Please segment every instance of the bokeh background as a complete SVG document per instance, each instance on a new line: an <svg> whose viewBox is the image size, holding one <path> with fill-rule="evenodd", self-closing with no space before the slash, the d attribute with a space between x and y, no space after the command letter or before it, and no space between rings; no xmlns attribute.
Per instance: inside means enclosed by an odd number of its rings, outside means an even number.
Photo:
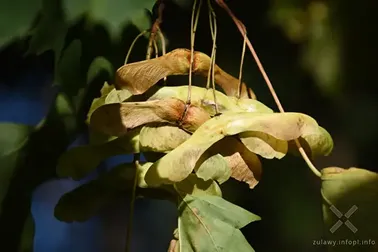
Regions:
<svg viewBox="0 0 378 252"><path fill-rule="evenodd" d="M68 148L88 142L84 120L92 99L99 95L99 91L107 76L102 74L87 86L81 86L80 92L75 92L77 79L66 89L53 85L54 65L53 52L46 52L38 56L25 54L28 48L27 39L13 43L0 50L0 122L13 123L31 126L16 130L13 126L2 126L0 134L0 229L1 251L22 251L49 252L124 251L128 210L128 195L117 200L92 219L84 223L63 224L53 218L53 208L62 194L95 177L96 172L81 182L55 178L56 159ZM247 27L249 36L286 110L309 114L332 134L335 144L334 152L328 157L320 158L314 163L320 168L331 166L349 167L354 166L376 171L378 130L377 70L378 46L378 17L376 13L378 2L373 0L349 1L282 0L260 1L235 0L227 2L236 15ZM261 221L250 224L242 230L244 234L256 251L326 251L325 247L313 246L313 241L324 237L321 203L320 182L310 171L299 157L289 156L281 160L265 160L263 178L259 185L252 191L245 186L231 181L224 186L224 194L227 199L262 217ZM168 202L153 200L138 200L135 212L132 251L166 251L176 220L175 207ZM132 26L125 27L121 42L114 44L102 25L87 27L85 23L81 22L70 28L66 41L80 38L82 45L82 58L76 66L84 77L92 59L96 56L103 56L110 60L116 67L120 66L133 39L139 32L137 28ZM238 76L242 42L242 37L230 19L222 9L214 5L218 22L217 64L234 76ZM165 5L162 28L168 41L168 50L181 47L189 48L190 21L190 9L181 8L168 1ZM257 94L258 99L275 110L278 110L251 56L247 51L244 68L244 80ZM203 10L196 37L196 50L210 54L212 45L209 29L207 12ZM143 60L148 40L144 39L137 44L131 56L130 61ZM130 156L111 158L102 164L99 170L105 170L122 161L131 160ZM196 79L197 84L203 84L206 80ZM181 81L187 80L178 78L172 80Z"/></svg>

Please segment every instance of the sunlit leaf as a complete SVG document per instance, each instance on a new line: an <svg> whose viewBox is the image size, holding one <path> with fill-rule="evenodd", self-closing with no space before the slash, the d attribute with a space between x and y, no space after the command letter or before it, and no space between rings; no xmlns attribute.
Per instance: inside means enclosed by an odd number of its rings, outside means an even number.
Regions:
<svg viewBox="0 0 378 252"><path fill-rule="evenodd" d="M348 239L352 240L356 240L360 239L361 241L376 240L378 237L377 231L378 219L377 215L378 209L377 199L378 197L378 174L374 172L359 168L352 167L348 169L336 167L330 167L322 170L322 186L321 190L323 198L323 214L326 227L325 233L328 239L344 240ZM344 251L365 251L364 248L368 251L374 251L378 249L378 245L375 241L374 244L368 244L364 246L357 246L350 250L341 250ZM334 251L342 251L340 250L331 250Z"/></svg>
<svg viewBox="0 0 378 252"><path fill-rule="evenodd" d="M195 131L197 128L210 118L209 114L200 108L192 105L187 108L185 102L174 98L169 99L148 101L142 102L128 102L113 104L108 104L100 107L96 110L93 113L90 120L90 126L96 130L112 136L119 136L124 134L129 130L148 123L169 123L175 125L180 123L183 128L191 132ZM186 109L187 109L186 116L182 118Z"/></svg>
<svg viewBox="0 0 378 252"><path fill-rule="evenodd" d="M268 159L277 158L281 158L285 156L288 150L288 142L284 140L278 139L274 137L263 132L253 131L249 131L238 134L244 145L251 151L263 157Z"/></svg>
<svg viewBox="0 0 378 252"><path fill-rule="evenodd" d="M214 155L207 158L203 161L199 161L200 164L196 167L194 169L198 177L207 180L213 179L217 181L221 184L228 180L230 178L231 174L231 170L227 162L223 156L219 154Z"/></svg>
<svg viewBox="0 0 378 252"><path fill-rule="evenodd" d="M4 46L13 41L13 40L26 35L26 32L30 29L32 24L38 13L42 7L42 0L31 0L26 2L23 0L13 0L9 1L0 1L0 49Z"/></svg>
<svg viewBox="0 0 378 252"><path fill-rule="evenodd" d="M215 91L218 108L218 112L222 113L227 111L238 112L254 112L269 113L273 113L273 111L262 103L256 100L243 98L239 99L225 95L225 94L216 90ZM212 115L216 115L214 98L214 94L212 89L208 89L201 87L195 86L191 86L191 104L195 105L202 108ZM176 98L185 101L188 95L188 86L165 86L160 88L154 93L150 96L148 100L159 100L169 98Z"/></svg>
<svg viewBox="0 0 378 252"><path fill-rule="evenodd" d="M71 177L76 180L79 180L95 169L103 160L109 157L124 154L139 153L139 135L140 129L135 129L124 136L100 145L88 145L80 146L70 149L62 155L59 159L57 167L57 174L61 177Z"/></svg>
<svg viewBox="0 0 378 252"><path fill-rule="evenodd" d="M147 173L146 178L147 183L152 184L171 183L180 181L187 177L193 170L202 154L212 145L226 136L235 135L247 131L258 131L271 135L276 138L288 141L304 135L310 134L318 129L318 125L314 119L304 114L296 113L254 113L242 112L240 113L225 113L219 116L213 118L204 123L189 139L159 160L151 167Z"/></svg>
<svg viewBox="0 0 378 252"><path fill-rule="evenodd" d="M30 133L32 132L32 128L30 126L18 124L10 123L0 123L0 214L2 209L2 201L3 201L8 189L10 181L13 175L18 164L21 151L28 141Z"/></svg>
<svg viewBox="0 0 378 252"><path fill-rule="evenodd" d="M72 191L65 194L61 197L55 208L54 214L56 218L64 222L81 221L85 221L94 215L103 207L117 196L121 192L132 189L136 172L138 177L137 186L142 188L146 188L146 184L144 181L144 177L145 173L152 163L147 163L140 165L131 164L122 164L115 167L110 171L99 176L98 178L78 187Z"/></svg>
<svg viewBox="0 0 378 252"><path fill-rule="evenodd" d="M181 194L183 197L187 194L193 195L197 196L206 195L222 196L222 192L220 188L216 182L212 180L208 180L206 181L200 178L194 174L190 174L187 178L182 181L179 182L174 184L174 186L177 192Z"/></svg>
<svg viewBox="0 0 378 252"><path fill-rule="evenodd" d="M109 62L105 57L99 56L98 56L92 61L88 69L87 76L87 83L91 83L101 72L105 72L107 73L109 78L112 78L114 72L112 63Z"/></svg>
<svg viewBox="0 0 378 252"><path fill-rule="evenodd" d="M167 152L172 150L181 144L189 138L190 134L183 130L175 126L169 125L146 125L141 130L139 139L140 143L140 147L142 151L157 152Z"/></svg>
<svg viewBox="0 0 378 252"><path fill-rule="evenodd" d="M190 57L190 50L186 49L177 49L157 58L127 64L119 68L116 73L116 87L129 90L133 94L141 94L145 92L163 78L172 75L185 75L189 73ZM238 80L224 71L218 66L216 64L214 80L224 90L227 95L232 96L236 96L238 92ZM199 52L195 52L194 59L193 73L207 77L210 64L210 57L203 53ZM243 82L242 87L241 97L248 98L248 92L245 84Z"/></svg>
<svg viewBox="0 0 378 252"><path fill-rule="evenodd" d="M239 229L254 221L260 220L261 218L219 197L209 195L195 196L187 194L183 199L179 206L179 224L178 229L179 235L180 251L228 251L233 252L246 251L254 251L245 238Z"/></svg>

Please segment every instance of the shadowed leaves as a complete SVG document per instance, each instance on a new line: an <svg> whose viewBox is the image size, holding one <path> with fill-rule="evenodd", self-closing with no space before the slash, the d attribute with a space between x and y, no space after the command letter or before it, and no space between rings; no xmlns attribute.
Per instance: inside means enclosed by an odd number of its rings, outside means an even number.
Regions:
<svg viewBox="0 0 378 252"><path fill-rule="evenodd" d="M90 118L93 112L98 108L106 104L116 103L120 103L124 101L132 96L133 95L126 90L116 90L113 85L109 85L106 81L101 89L101 96L93 100L91 106L87 115L87 122L89 125Z"/></svg>
<svg viewBox="0 0 378 252"><path fill-rule="evenodd" d="M139 165L136 165L132 163L127 164L122 164L115 167L110 171L99 176L98 178L78 187L72 191L65 194L61 197L55 208L54 214L57 219L65 222L80 221L78 222L85 221L96 214L99 210L121 193L132 189L134 179L136 174L138 176L137 185L140 189L148 187L144 181L144 175L148 168L153 163L147 163ZM143 194L143 190L138 192Z"/></svg>
<svg viewBox="0 0 378 252"><path fill-rule="evenodd" d="M190 50L186 49L176 49L160 57L128 64L125 65L119 68L116 73L116 86L121 89L127 89L133 94L141 94L145 92L163 78L172 75L185 75L189 73L190 59ZM221 69L219 66L215 65L215 70L214 77L215 81L225 92L228 96L236 96L238 93L238 80ZM210 65L210 57L203 53L199 52L194 52L193 73L207 77ZM243 82L241 92L241 97L246 98L250 97L246 86ZM253 91L252 96L254 97Z"/></svg>
<svg viewBox="0 0 378 252"><path fill-rule="evenodd" d="M88 145L80 146L70 149L59 158L57 168L57 174L61 177L70 177L75 180L79 180L95 169L106 158L122 154L139 153L139 135L140 129L136 129L121 137L100 145Z"/></svg>
<svg viewBox="0 0 378 252"><path fill-rule="evenodd" d="M11 123L0 123L0 214L2 210L2 202L7 193L9 185L15 171L16 171L22 150L26 145L29 139L29 135L32 133L33 129L32 127L26 125Z"/></svg>

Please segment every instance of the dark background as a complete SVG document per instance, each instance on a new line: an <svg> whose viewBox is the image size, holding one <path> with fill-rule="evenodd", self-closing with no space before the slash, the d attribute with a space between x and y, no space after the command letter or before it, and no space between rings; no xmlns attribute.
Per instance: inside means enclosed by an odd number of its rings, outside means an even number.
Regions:
<svg viewBox="0 0 378 252"><path fill-rule="evenodd" d="M333 136L335 147L331 156L318 159L315 163L319 169L330 166L350 167L354 166L376 171L378 127L377 84L377 10L378 2L373 0L349 1L248 1L229 1L229 6L248 29L248 34L277 92L286 111L302 112L310 115ZM57 158L71 144L85 144L86 138L84 119L92 99L97 96L106 77L96 79L87 90L83 103L71 119L61 113L54 99L60 90L52 86L53 62L52 52L47 52L40 56L24 56L28 41L20 41L0 51L0 121L37 125L44 117L47 121L38 131L32 134L19 159L16 173L3 203L3 209L0 216L0 239L6 251L16 251L29 213L30 203L36 227L34 242L34 252L77 251L124 251L128 206L128 198L121 199L84 224L64 224L53 219L52 213L54 205L61 195L80 184L66 179L54 179ZM230 182L225 185L224 195L227 199L262 217L262 221L250 224L242 230L244 234L256 251L324 251L325 247L313 246L313 240L323 238L320 183L300 158L290 156L280 160L263 160L264 175L259 185L251 192L246 186ZM133 238L133 251L166 251L175 224L175 207L167 202L142 200L137 202ZM79 37L83 44L82 68L84 73L94 56L106 56L117 68L123 62L127 49L138 32L134 27L126 27L121 44L113 45L104 29L100 26L86 31L81 23L70 29L68 41ZM238 75L242 43L242 38L237 29L223 10L214 5L217 14L218 30L217 64L234 76ZM169 42L169 50L181 47L189 48L190 10L181 9L167 2L164 12L162 28ZM244 69L244 80L255 92L260 101L277 110L272 98L251 56L247 51ZM203 10L196 38L196 50L211 54L211 45L207 13ZM144 59L147 40L139 43L132 54L131 61ZM131 157L119 157L102 164L104 169Z"/></svg>

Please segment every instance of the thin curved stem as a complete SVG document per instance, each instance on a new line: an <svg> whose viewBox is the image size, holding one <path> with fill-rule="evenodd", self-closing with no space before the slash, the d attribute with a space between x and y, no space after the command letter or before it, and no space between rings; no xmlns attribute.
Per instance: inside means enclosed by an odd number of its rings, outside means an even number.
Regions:
<svg viewBox="0 0 378 252"><path fill-rule="evenodd" d="M160 39L161 47L162 55L165 55L166 53L166 43L165 38L159 26L158 33ZM164 85L166 85L167 77L164 77Z"/></svg>
<svg viewBox="0 0 378 252"><path fill-rule="evenodd" d="M202 0L199 0L198 9L196 10L198 0L194 0L192 11L191 22L191 30L190 49L190 56L189 75L188 92L186 104L190 104L191 102L191 93L193 69L194 55L194 49L195 35L198 23L199 16L202 4Z"/></svg>
<svg viewBox="0 0 378 252"><path fill-rule="evenodd" d="M160 28L158 30L159 39L160 37L161 47L162 55L165 55L166 53L166 43L165 38Z"/></svg>
<svg viewBox="0 0 378 252"><path fill-rule="evenodd" d="M226 3L222 0L215 0L218 4L220 6L227 12L232 19L242 35L246 38L246 43L265 81L269 89L278 108L281 113L284 113L284 110L278 97L268 76L252 44L248 38L244 24L238 19L236 17L229 8ZM300 153L303 158L310 169L316 176L321 177L321 173L313 164L301 145L298 139L296 139L295 142Z"/></svg>
<svg viewBox="0 0 378 252"><path fill-rule="evenodd" d="M149 30L145 30L143 31L135 37L135 38L130 46L130 47L125 58L124 64L126 65L127 63L132 50L136 43L139 39L141 37L147 33L148 31Z"/></svg>
<svg viewBox="0 0 378 252"><path fill-rule="evenodd" d="M156 40L154 40L153 45L154 45L155 57L158 58L159 56L159 51L158 46Z"/></svg>
<svg viewBox="0 0 378 252"><path fill-rule="evenodd" d="M133 225L134 210L135 206L136 192L137 183L139 175L138 172L137 166L139 165L140 155L141 154L137 153L135 154L134 155L134 160L133 160L135 167L135 175L133 183L131 198L130 205L129 219L127 225L126 245L126 252L130 252L131 246L132 231Z"/></svg>
<svg viewBox="0 0 378 252"><path fill-rule="evenodd" d="M208 75L211 76L212 87L214 104L215 104L215 113L217 114L219 113L216 95L215 80L215 69L216 53L216 49L217 27L216 16L211 4L210 0L208 0L209 18L210 28L213 42L212 49L209 72L211 69L211 74ZM208 82L206 86L207 90L209 87L209 77L208 78Z"/></svg>
<svg viewBox="0 0 378 252"><path fill-rule="evenodd" d="M242 78L244 62L246 47L246 30L245 33L243 41L243 45L241 58L239 74L238 91L238 97L236 98L240 99L241 95L242 87Z"/></svg>

